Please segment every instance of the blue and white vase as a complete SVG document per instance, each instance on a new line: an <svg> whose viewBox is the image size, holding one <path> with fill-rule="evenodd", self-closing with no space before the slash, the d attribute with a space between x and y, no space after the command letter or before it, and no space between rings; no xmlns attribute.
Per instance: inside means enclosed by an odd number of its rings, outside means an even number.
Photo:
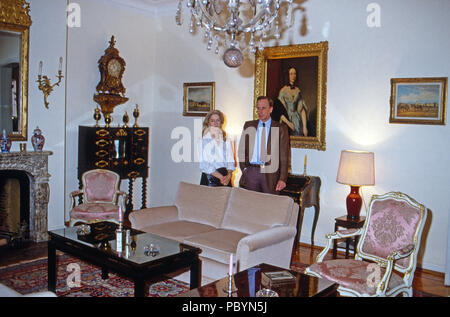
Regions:
<svg viewBox="0 0 450 317"><path fill-rule="evenodd" d="M2 153L9 153L9 151L11 147L11 141L8 136L5 129L3 129L2 138L1 136L0 145L0 149Z"/></svg>
<svg viewBox="0 0 450 317"><path fill-rule="evenodd" d="M34 149L34 151L38 152L42 151L45 142L45 138L42 134L42 131L41 131L38 126L33 132L33 135L31 139L32 145Z"/></svg>

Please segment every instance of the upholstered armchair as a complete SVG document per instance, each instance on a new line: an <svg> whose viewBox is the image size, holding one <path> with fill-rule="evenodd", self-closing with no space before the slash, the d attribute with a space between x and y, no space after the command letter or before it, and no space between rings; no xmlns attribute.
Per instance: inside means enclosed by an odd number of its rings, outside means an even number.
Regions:
<svg viewBox="0 0 450 317"><path fill-rule="evenodd" d="M362 228L338 231L326 236L328 240L326 247L317 257L317 262L307 268L304 273L319 277L323 277L336 282L340 285L338 290L342 296L396 296L400 294L407 296L412 296L412 283L417 262L417 256L420 245L420 241L426 217L427 208L405 194L398 192L391 192L383 195L374 195L369 205L365 223ZM331 248L334 239L348 238L357 235L361 235L356 250L354 259L341 259L324 261L325 256Z"/></svg>
<svg viewBox="0 0 450 317"><path fill-rule="evenodd" d="M120 182L120 178L118 174L108 170L96 169L85 172L82 176L82 189L72 192L70 195L72 199L72 209L70 212L70 227L79 222L86 223L92 223L106 220L119 223L119 205L124 213L127 196L125 192L119 190ZM83 204L76 205L76 198L82 194Z"/></svg>

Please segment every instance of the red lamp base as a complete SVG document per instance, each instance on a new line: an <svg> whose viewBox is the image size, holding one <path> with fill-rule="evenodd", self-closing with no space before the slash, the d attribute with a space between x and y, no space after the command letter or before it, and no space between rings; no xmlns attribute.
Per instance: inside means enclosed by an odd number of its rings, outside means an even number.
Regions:
<svg viewBox="0 0 450 317"><path fill-rule="evenodd" d="M349 194L346 199L347 213L347 217L351 219L358 219L359 217L362 204L362 199L359 193L359 190L360 186L350 186L351 190Z"/></svg>

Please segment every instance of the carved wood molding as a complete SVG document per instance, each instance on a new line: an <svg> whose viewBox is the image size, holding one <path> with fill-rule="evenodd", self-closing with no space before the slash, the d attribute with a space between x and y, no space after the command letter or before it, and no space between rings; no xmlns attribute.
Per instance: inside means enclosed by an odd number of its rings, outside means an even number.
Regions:
<svg viewBox="0 0 450 317"><path fill-rule="evenodd" d="M0 22L8 24L18 25L23 26L29 28L32 22L29 14L30 8L30 4L24 0L2 0L0 3Z"/></svg>

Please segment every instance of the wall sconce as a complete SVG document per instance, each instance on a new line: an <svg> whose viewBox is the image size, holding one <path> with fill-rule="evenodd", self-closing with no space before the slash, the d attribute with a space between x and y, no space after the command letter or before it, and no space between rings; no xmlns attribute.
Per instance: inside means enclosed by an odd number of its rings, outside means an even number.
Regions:
<svg viewBox="0 0 450 317"><path fill-rule="evenodd" d="M43 61L40 61L39 66L39 70L38 79L37 81L39 84L38 88L43 92L44 96L44 103L46 108L48 109L49 101L48 103L47 98L53 90L54 86L59 86L61 80L64 76L62 74L62 65L63 59L64 58L60 57L59 62L59 66L57 78L58 78L58 82L52 85L50 84L50 80L46 75L42 76Z"/></svg>

